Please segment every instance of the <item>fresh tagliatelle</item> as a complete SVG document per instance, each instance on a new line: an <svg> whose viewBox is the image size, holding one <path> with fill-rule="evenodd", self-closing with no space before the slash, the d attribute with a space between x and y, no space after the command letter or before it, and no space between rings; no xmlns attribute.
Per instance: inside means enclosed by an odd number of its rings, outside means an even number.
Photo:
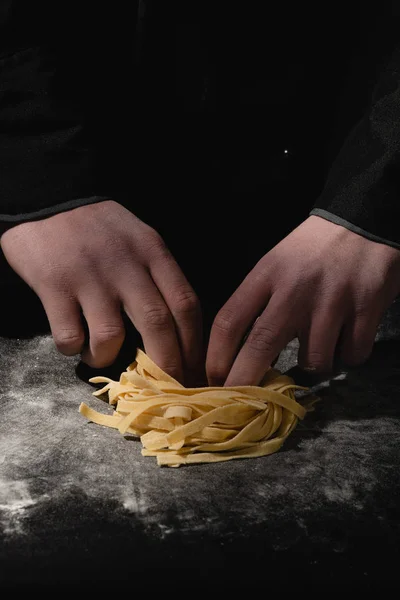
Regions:
<svg viewBox="0 0 400 600"><path fill-rule="evenodd" d="M89 420L100 425L116 428L122 434L132 434L139 437L143 446L142 455L157 457L158 465L179 466L183 464L219 462L233 459L265 456L277 451L296 426L299 419L303 419L308 409L296 401L294 391L308 389L295 384L291 378L272 368L267 373L259 386L186 388L164 372L142 351L138 349L135 361L121 374L119 382L101 376L90 378L91 383L107 383L104 387L92 393L95 397L108 392L109 404L115 405L114 415L107 415L97 412L82 402L78 410Z"/></svg>

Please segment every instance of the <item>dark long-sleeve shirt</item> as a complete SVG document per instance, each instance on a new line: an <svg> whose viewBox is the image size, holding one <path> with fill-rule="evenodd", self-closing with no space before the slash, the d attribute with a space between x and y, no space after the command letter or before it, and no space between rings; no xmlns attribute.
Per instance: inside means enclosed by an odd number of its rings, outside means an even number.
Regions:
<svg viewBox="0 0 400 600"><path fill-rule="evenodd" d="M152 2L131 3L131 10L96 7L94 12L83 16L79 3L37 3L28 10L23 2L7 0L0 10L0 232L15 224L42 218L86 204L112 198L118 200L127 197L126 186L135 187L135 157L143 153L136 140L146 144L145 156L152 156L152 143L159 148L153 151L159 159L177 140L165 141L174 129L167 121L172 120L170 93L176 90L176 67L172 64L177 55L175 34L182 32L182 21L177 13L169 14ZM248 61L243 72L257 84L274 79L271 89L263 95L263 112L276 111L275 122L286 121L288 112L299 102L305 106L303 81L310 77L310 58L327 51L332 62L332 40L345 44L341 29L347 34L346 51L341 54L343 70L358 72L354 57L363 53L371 36L371 54L361 61L364 66L372 58L371 68L365 71L368 101L364 93L359 109L354 109L354 122L347 122L348 132L336 141L341 147L330 169L324 186L311 209L311 213L340 224L371 239L400 248L400 77L399 16L396 2L376 5L376 27L370 32L371 19L361 19L356 36L358 13L348 16L345 12L335 16L324 9L334 33L325 45L322 24L314 43L315 23L309 19L322 19L325 13L297 9L282 22L277 18L265 33L269 45L262 63L265 67L259 79ZM214 123L227 107L221 100L226 72L236 74L236 69L222 69L227 52L213 58L212 34L204 34L204 57L197 47L193 50L186 90L178 85L176 106L184 112L191 93L199 102L194 101L188 112L214 114ZM152 44L159 45L148 63L154 70L141 79L138 73L138 59ZM329 96L329 73L323 73L324 57L319 56L313 77L314 90L318 89L319 76ZM256 16L248 15L248 38L264 35ZM288 28L292 51L279 58L279 43L286 44L283 34ZM315 132L325 126L319 119L324 106L313 124L311 109L307 115L309 130ZM141 102L146 104L146 119L153 124L150 133L141 125ZM150 32L138 53L137 37L146 27ZM224 29L214 26L211 31L224 42ZM276 143L276 136L271 130L264 144ZM198 22L205 23L211 17L202 11ZM246 38L243 30L238 29L237 43ZM238 81L238 89L243 98L246 85ZM165 36L162 40L151 34L152 28ZM141 85L150 84L151 92L143 91ZM291 122L301 118L292 111ZM203 102L205 95L212 98L211 103ZM234 43L231 32L226 44ZM144 19L145 8L152 18ZM308 50L301 55L302 42ZM142 57L145 70L147 56ZM134 200L128 206L135 210Z"/></svg>
<svg viewBox="0 0 400 600"><path fill-rule="evenodd" d="M133 44L136 22L136 4L131 2L131 10L124 9L124 14L99 6L85 12L77 1L54 3L43 1L31 4L18 0L5 0L0 6L0 226L3 231L14 224L39 219L86 204L110 198L110 182L107 177L107 168L116 167L126 140L131 140L135 103L128 70L134 62ZM114 156L116 160L107 166L104 162Z"/></svg>
<svg viewBox="0 0 400 600"><path fill-rule="evenodd" d="M397 47L381 75L374 90L370 104L364 116L356 125L346 140L332 167L324 189L311 213L325 218L343 226L372 240L383 242L400 249L400 47Z"/></svg>

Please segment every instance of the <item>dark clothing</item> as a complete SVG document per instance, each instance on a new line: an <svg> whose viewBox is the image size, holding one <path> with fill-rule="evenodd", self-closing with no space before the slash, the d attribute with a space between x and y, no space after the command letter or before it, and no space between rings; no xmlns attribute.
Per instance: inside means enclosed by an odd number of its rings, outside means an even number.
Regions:
<svg viewBox="0 0 400 600"><path fill-rule="evenodd" d="M119 9L99 3L85 15L79 2L31 3L7 0L0 7L0 225L3 231L14 224L41 218L109 197L121 203L176 242L176 220L180 213L190 229L210 227L206 243L221 237L224 228L237 239L250 229L260 255L310 213L338 222L366 236L400 248L400 153L400 86L399 13L396 2L354 3L317 8L288 2L261 14L219 15L212 3L186 3L181 7L164 2L129 2Z"/></svg>
<svg viewBox="0 0 400 600"><path fill-rule="evenodd" d="M364 117L355 127L347 139L332 168L326 185L311 214L319 215L344 226L375 241L383 241L400 249L400 64L400 46L394 53L389 64L381 76L375 89L371 103Z"/></svg>

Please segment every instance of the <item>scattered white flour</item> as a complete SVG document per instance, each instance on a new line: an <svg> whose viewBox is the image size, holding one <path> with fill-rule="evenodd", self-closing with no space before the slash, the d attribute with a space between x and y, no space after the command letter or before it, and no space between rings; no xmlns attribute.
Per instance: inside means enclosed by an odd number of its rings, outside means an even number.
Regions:
<svg viewBox="0 0 400 600"><path fill-rule="evenodd" d="M341 483L334 481L335 485L332 485L333 482L328 485L324 486L324 491L328 500L335 502L348 502L354 498L355 493L349 481L345 481Z"/></svg>
<svg viewBox="0 0 400 600"><path fill-rule="evenodd" d="M390 453L400 432L398 416L390 413L390 407L378 415L379 399L369 390L369 370L355 380L339 374L334 385L324 382L317 388L323 399L290 437L279 453L260 459L170 469L157 467L155 459L142 457L140 442L126 439L115 430L89 423L77 410L82 401L104 412L112 410L102 400L92 396L93 387L78 378L75 372L77 359L65 357L58 353L50 335L29 340L5 340L7 350L0 366L3 387L0 391L0 527L5 535L24 535L24 525L31 514L78 494L81 501L92 502L104 501L122 516L139 521L145 530L162 538L177 532L229 530L230 522L243 529L264 524L268 514L273 522L299 521L298 536L305 535L315 510L323 506L360 512L375 487L384 483L377 475L377 455L387 466L388 482L394 475L393 457ZM294 342L282 353L277 367L284 370L295 364L297 346ZM291 539L281 539L275 547L288 547L295 542ZM362 414L363 406L372 406L370 417Z"/></svg>
<svg viewBox="0 0 400 600"><path fill-rule="evenodd" d="M143 495L141 495L139 490L132 488L125 487L121 489L120 500L124 509L129 512L136 513L134 514L144 515L147 511L147 506L146 501Z"/></svg>
<svg viewBox="0 0 400 600"><path fill-rule="evenodd" d="M0 521L3 533L7 535L18 534L22 534L23 530L22 523L27 510L36 504L37 500L34 500L29 493L28 486L25 481L7 481L0 478Z"/></svg>

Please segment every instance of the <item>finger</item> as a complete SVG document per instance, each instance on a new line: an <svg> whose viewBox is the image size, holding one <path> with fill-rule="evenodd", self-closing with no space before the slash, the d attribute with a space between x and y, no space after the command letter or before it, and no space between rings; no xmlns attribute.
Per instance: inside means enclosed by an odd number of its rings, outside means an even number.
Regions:
<svg viewBox="0 0 400 600"><path fill-rule="evenodd" d="M381 313L375 314L359 316L353 320L346 323L343 330L342 339L339 350L339 355L344 364L350 366L356 366L365 362L369 357L372 352L378 327L381 319Z"/></svg>
<svg viewBox="0 0 400 600"><path fill-rule="evenodd" d="M270 292L267 286L267 277L258 278L253 270L246 278L217 315L211 329L206 361L206 368L209 385L215 386L223 385L230 371L246 335L270 299Z"/></svg>
<svg viewBox="0 0 400 600"><path fill-rule="evenodd" d="M86 320L89 332L89 343L82 353L81 358L83 362L94 368L103 368L112 365L117 358L125 337L125 330L122 318L120 305L117 299L103 292L101 288L94 288L88 293L84 294L79 298L85 320Z"/></svg>
<svg viewBox="0 0 400 600"><path fill-rule="evenodd" d="M160 259L153 262L150 269L150 273L173 317L182 355L185 370L192 371L198 369L202 354L202 318L200 304L195 293L171 254L167 253Z"/></svg>
<svg viewBox="0 0 400 600"><path fill-rule="evenodd" d="M225 382L225 386L252 385L258 385L274 360L288 343L296 336L294 321L290 317L288 301L276 294L271 297L270 302L265 310L255 323L237 357Z"/></svg>
<svg viewBox="0 0 400 600"><path fill-rule="evenodd" d="M131 281L127 281L120 293L125 312L141 335L146 353L160 368L179 381L183 380L183 371L180 347L173 317L161 294L147 271L141 270L132 274Z"/></svg>
<svg viewBox="0 0 400 600"><path fill-rule="evenodd" d="M67 356L72 356L80 353L84 345L85 335L83 324L81 318L80 306L76 298L71 297L64 293L52 291L48 290L40 295L41 300L49 321L50 326L53 339L59 352Z"/></svg>
<svg viewBox="0 0 400 600"><path fill-rule="evenodd" d="M309 326L300 332L299 337L300 345L298 355L298 364L301 369L314 373L330 373L332 372L336 348L343 324L342 310L336 306L313 313Z"/></svg>

